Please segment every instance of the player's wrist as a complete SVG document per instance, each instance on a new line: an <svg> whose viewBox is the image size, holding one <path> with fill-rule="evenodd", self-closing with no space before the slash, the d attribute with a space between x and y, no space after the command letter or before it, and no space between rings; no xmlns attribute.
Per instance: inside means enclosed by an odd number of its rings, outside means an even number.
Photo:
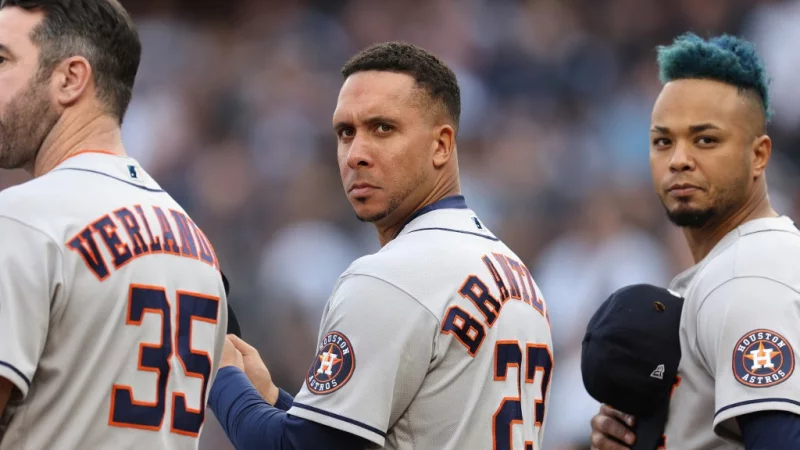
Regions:
<svg viewBox="0 0 800 450"><path fill-rule="evenodd" d="M262 394L266 402L273 406L277 404L280 392L278 387L271 382L266 390L267 391Z"/></svg>

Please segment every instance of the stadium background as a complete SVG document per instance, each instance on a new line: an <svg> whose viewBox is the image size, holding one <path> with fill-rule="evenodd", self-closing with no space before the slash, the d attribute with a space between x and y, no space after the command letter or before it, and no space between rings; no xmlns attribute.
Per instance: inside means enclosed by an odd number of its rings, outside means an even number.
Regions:
<svg viewBox="0 0 800 450"><path fill-rule="evenodd" d="M260 350L278 384L296 394L312 359L319 317L336 278L355 258L379 249L373 227L356 221L339 183L330 119L342 79L338 69L354 52L374 42L401 39L420 45L440 55L457 73L462 89L463 112L458 149L463 189L469 204L492 230L528 263L550 306L557 362L552 385L545 449L561 450L586 448L590 417L598 408L583 390L579 369L580 339L589 316L610 292L628 283L647 282L663 285L691 263L681 234L668 224L650 185L648 159L649 113L659 87L654 49L687 29L702 34L739 33L755 41L771 73L775 118L769 129L775 147L768 175L772 200L781 213L800 218L798 175L800 132L800 59L791 48L800 42L800 2L764 0L465 0L297 1L123 0L138 25L144 48L143 60L123 132L126 149L182 204L210 238L233 285L231 300L239 315L245 338ZM212 419L203 438L202 449L231 449ZM0 172L0 190L28 178L20 172Z"/></svg>

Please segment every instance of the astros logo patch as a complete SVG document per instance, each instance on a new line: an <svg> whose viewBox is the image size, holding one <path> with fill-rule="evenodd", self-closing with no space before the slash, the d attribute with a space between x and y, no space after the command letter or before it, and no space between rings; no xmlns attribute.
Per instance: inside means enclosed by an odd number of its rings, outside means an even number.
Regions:
<svg viewBox="0 0 800 450"><path fill-rule="evenodd" d="M733 371L736 378L740 383L750 387L768 387L781 383L792 375L794 367L794 352L788 341L779 334L767 329L757 329L741 337L736 345L733 356Z"/></svg>
<svg viewBox="0 0 800 450"><path fill-rule="evenodd" d="M327 394L333 392L343 386L351 377L355 368L355 360L352 347L348 339L341 332L333 331L327 334L319 344L317 356L309 371L306 381L306 385L310 392L317 394Z"/></svg>

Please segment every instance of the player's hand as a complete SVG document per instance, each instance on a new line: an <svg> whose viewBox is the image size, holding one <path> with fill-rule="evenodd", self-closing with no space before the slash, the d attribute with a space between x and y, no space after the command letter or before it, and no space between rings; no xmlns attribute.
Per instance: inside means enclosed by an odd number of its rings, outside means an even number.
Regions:
<svg viewBox="0 0 800 450"><path fill-rule="evenodd" d="M602 405L598 414L593 417L591 421L591 450L627 450L635 441L635 436L630 427L634 426L635 420L633 417L616 410L606 405ZM620 443L625 442L627 446Z"/></svg>
<svg viewBox="0 0 800 450"><path fill-rule="evenodd" d="M241 354L243 358L244 372L265 401L271 405L275 405L277 401L279 393L278 387L272 382L271 375L256 349L241 339L234 335L228 335L227 337Z"/></svg>
<svg viewBox="0 0 800 450"><path fill-rule="evenodd" d="M223 350L219 368L233 366L238 368L243 371L245 367L244 359L242 353L238 350L230 339L232 335L228 335L224 342Z"/></svg>

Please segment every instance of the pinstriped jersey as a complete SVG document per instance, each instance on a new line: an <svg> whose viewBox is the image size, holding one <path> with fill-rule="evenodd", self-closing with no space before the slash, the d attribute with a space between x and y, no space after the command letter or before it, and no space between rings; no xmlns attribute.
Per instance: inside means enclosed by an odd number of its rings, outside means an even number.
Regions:
<svg viewBox="0 0 800 450"><path fill-rule="evenodd" d="M800 376L795 369L800 341L800 233L788 217L758 219L743 224L723 238L704 260L674 279L670 287L685 297L680 330L682 358L671 400L663 447L670 450L697 449L745 449L735 417L757 411L778 410L800 414Z"/></svg>
<svg viewBox="0 0 800 450"><path fill-rule="evenodd" d="M161 448L195 449L204 419L206 398L218 366L227 323L226 298L216 255L206 236L179 205L131 158L99 153L82 153L66 160L49 173L0 193L0 374L16 386L16 393L4 413L0 430L0 450L39 449Z"/></svg>
<svg viewBox="0 0 800 450"><path fill-rule="evenodd" d="M424 209L403 228L397 237L375 254L356 260L338 281L324 311L319 336L319 347L300 391L289 413L361 436L372 443L371 448L402 449L520 449L541 448L548 401L548 390L553 364L552 345L545 301L530 273L518 257L483 225L461 196L451 196Z"/></svg>

